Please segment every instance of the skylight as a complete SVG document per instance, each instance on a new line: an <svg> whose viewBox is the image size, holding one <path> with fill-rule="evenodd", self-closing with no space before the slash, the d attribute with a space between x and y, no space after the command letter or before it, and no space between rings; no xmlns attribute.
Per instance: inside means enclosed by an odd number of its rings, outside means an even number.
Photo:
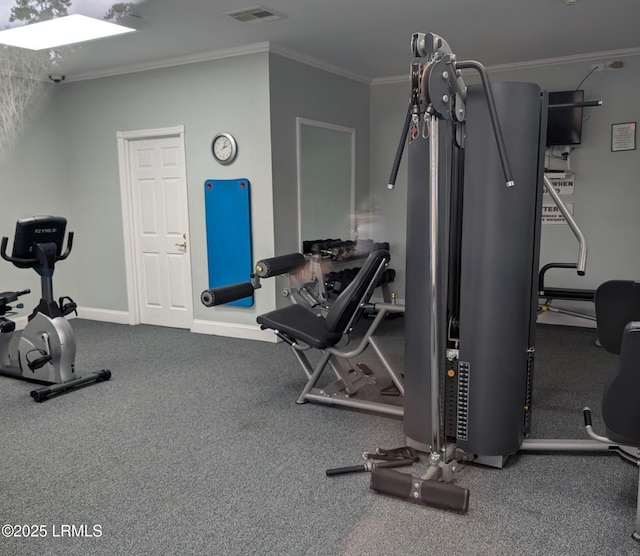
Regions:
<svg viewBox="0 0 640 556"><path fill-rule="evenodd" d="M10 28L0 32L0 44L2 44L36 50L50 49L65 45L77 43L128 33L136 30L119 24L78 14L42 21L19 27Z"/></svg>

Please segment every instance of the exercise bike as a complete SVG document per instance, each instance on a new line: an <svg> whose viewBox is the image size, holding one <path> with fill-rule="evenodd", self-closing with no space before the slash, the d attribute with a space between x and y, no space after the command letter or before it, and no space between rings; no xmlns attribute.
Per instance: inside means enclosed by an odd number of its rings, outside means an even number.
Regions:
<svg viewBox="0 0 640 556"><path fill-rule="evenodd" d="M65 317L78 308L70 297L61 297L57 303L53 296L52 279L56 262L64 260L69 256L73 242L73 232L68 233L66 249L62 252L67 221L64 217L38 216L19 220L16 225L12 255L7 254L8 237L3 237L0 247L0 256L20 268L33 268L41 278L42 298L28 318L28 322L19 339L17 364L11 360L9 348L16 325L5 316L11 315L14 308L21 308L22 304L9 306L31 290L0 292L0 375L47 386L30 392L31 397L37 402L42 402L50 397L94 383L110 380L111 374L110 370L103 370L81 377L75 374L76 343L73 330Z"/></svg>

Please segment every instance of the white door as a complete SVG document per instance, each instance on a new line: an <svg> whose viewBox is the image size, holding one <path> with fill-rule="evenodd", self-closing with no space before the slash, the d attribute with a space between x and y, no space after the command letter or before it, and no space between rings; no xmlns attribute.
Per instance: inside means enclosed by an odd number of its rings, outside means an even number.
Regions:
<svg viewBox="0 0 640 556"><path fill-rule="evenodd" d="M192 321L192 299L188 228L188 214L184 144L182 134L168 137L127 139L128 179L131 221L129 227L132 265L134 269L135 293L129 298L137 301L137 322L170 327L190 328Z"/></svg>

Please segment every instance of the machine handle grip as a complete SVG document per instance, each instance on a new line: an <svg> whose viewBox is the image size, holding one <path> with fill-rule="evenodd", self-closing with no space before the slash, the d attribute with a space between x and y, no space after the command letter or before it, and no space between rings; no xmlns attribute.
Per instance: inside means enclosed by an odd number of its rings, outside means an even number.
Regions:
<svg viewBox="0 0 640 556"><path fill-rule="evenodd" d="M394 189L400 165L404 151L411 122L413 105L410 103L406 114L402 129L399 143L397 148L396 153L387 187L389 190Z"/></svg>
<svg viewBox="0 0 640 556"><path fill-rule="evenodd" d="M465 61L456 63L456 69L474 69L479 73L486 99L490 118L492 125L507 187L511 187L515 184L507 153L503 135L491 86L488 73L483 65L476 61Z"/></svg>
<svg viewBox="0 0 640 556"><path fill-rule="evenodd" d="M404 458L400 459L396 459L385 461L368 461L362 464L351 466L337 468L327 469L325 474L329 476L344 474L362 472L370 472L375 469L392 468L410 466L417 461L415 458Z"/></svg>
<svg viewBox="0 0 640 556"><path fill-rule="evenodd" d="M585 237L572 216L569 212L566 206L559 196L548 177L544 175L543 180L544 187L558 208L565 219L571 230L574 234L579 244L578 261L575 267L577 270L577 274L581 276L585 275L587 256L587 245Z"/></svg>
<svg viewBox="0 0 640 556"><path fill-rule="evenodd" d="M545 276L548 270L555 268L564 268L573 269L577 268L577 263L548 263L541 268L539 274L538 287L538 291L545 291Z"/></svg>
<svg viewBox="0 0 640 556"><path fill-rule="evenodd" d="M353 473L370 471L369 470L366 464L361 464L357 465L336 468L326 469L326 476L332 476L336 475Z"/></svg>
<svg viewBox="0 0 640 556"><path fill-rule="evenodd" d="M276 276L287 273L297 269L306 264L306 258L300 253L294 253L261 260L256 263L255 272L258 277L265 278Z"/></svg>
<svg viewBox="0 0 640 556"><path fill-rule="evenodd" d="M201 301L206 307L210 307L220 305L251 296L255 288L251 282L243 282L205 290L201 293Z"/></svg>

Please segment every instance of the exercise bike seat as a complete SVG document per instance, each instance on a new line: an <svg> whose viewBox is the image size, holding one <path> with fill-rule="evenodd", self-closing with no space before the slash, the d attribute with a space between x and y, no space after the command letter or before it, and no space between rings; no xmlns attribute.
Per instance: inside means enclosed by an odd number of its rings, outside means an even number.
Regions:
<svg viewBox="0 0 640 556"><path fill-rule="evenodd" d="M368 300L390 258L389 252L385 250L376 250L370 254L352 282L345 288L332 305L325 318L317 316L309 310L299 305L292 305L258 316L257 321L263 329L272 329L294 341L301 341L314 348L323 349L335 346L340 340L344 334L348 334L363 306Z"/></svg>
<svg viewBox="0 0 640 556"><path fill-rule="evenodd" d="M627 324L622 335L620 357L614 372L610 377L605 387L602 400L602 415L605 425L608 438L621 445L636 447L640 447L640 404L637 399L640 391L640 321L632 321Z"/></svg>

